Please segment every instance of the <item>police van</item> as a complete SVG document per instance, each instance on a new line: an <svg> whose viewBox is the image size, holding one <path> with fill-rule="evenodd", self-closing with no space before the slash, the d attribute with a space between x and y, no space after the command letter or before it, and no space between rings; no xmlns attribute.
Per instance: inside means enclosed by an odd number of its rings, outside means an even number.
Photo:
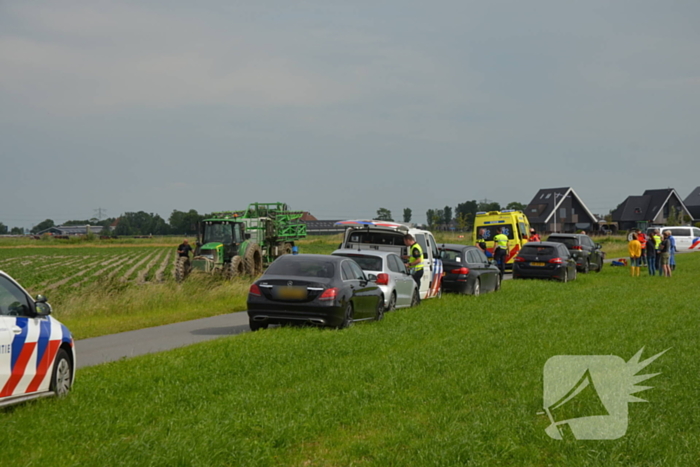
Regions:
<svg viewBox="0 0 700 467"><path fill-rule="evenodd" d="M429 231L412 228L405 224L378 220L349 220L336 222L336 226L346 227L343 240L339 248L360 250L364 249L371 250L391 251L401 256L408 256L408 250L404 243L403 238L405 234L411 234L423 251L423 259L424 271L420 287L420 297L423 299L441 296L442 288L443 267L434 237Z"/></svg>
<svg viewBox="0 0 700 467"><path fill-rule="evenodd" d="M502 227L502 233L508 237L508 253L506 257L506 263L511 265L523 245L527 243L530 229L530 225L526 216L522 211L516 210L505 210L501 211L477 212L475 218L475 224L472 238L475 246L480 230L483 230L483 238L487 246L487 250L493 254L494 244L493 238L496 234L496 228Z"/></svg>
<svg viewBox="0 0 700 467"><path fill-rule="evenodd" d="M0 270L0 407L40 397L66 394L72 386L74 379L75 357L74 342L71 334L67 328L57 320L50 316L51 308L44 297L40 295L34 300L16 281Z"/></svg>

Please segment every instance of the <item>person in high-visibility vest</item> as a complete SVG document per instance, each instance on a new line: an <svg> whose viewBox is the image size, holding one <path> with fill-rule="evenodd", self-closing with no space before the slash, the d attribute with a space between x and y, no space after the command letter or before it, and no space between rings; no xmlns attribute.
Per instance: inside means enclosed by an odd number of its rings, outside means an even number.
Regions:
<svg viewBox="0 0 700 467"><path fill-rule="evenodd" d="M647 236L646 236L644 232L640 231L640 229L636 229L637 238L640 243L641 247L640 266L645 265L647 264L646 253Z"/></svg>
<svg viewBox="0 0 700 467"><path fill-rule="evenodd" d="M529 242L537 242L541 241L541 239L539 235L537 234L535 229L531 227L530 231L530 235L528 239Z"/></svg>
<svg viewBox="0 0 700 467"><path fill-rule="evenodd" d="M659 228L654 230L653 238L655 250L655 256L657 272L658 272L660 276L664 274L660 266L660 254L659 250L662 240Z"/></svg>
<svg viewBox="0 0 700 467"><path fill-rule="evenodd" d="M502 280L505 272L505 267L506 259L508 251L508 236L502 233L502 227L497 227L496 234L493 238L494 242L494 257L497 265L500 271L500 275Z"/></svg>
<svg viewBox="0 0 700 467"><path fill-rule="evenodd" d="M406 266L408 267L415 282L416 282L419 293L419 303L420 301L420 291L421 279L424 272L423 253L422 249L411 234L406 234L404 237L404 243L408 249L407 262Z"/></svg>

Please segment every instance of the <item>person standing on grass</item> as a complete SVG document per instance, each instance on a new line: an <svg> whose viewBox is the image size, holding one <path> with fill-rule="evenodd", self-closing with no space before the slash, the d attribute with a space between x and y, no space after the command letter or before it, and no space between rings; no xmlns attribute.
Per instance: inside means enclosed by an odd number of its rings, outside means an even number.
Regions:
<svg viewBox="0 0 700 467"><path fill-rule="evenodd" d="M660 257L659 250L662 239L659 229L655 229L652 237L655 248L656 269L661 277L662 271L660 267Z"/></svg>
<svg viewBox="0 0 700 467"><path fill-rule="evenodd" d="M637 238L637 234L633 232L632 236L632 240L628 244L628 249L630 256L630 270L631 276L635 277L640 275L640 269L641 245Z"/></svg>
<svg viewBox="0 0 700 467"><path fill-rule="evenodd" d="M177 251L179 257L184 257L189 258L190 252L194 251L193 250L189 243L187 239L184 239L182 244L179 245Z"/></svg>
<svg viewBox="0 0 700 467"><path fill-rule="evenodd" d="M659 248L660 267L661 275L665 277L671 277L671 269L669 264L670 254L670 248L671 248L669 239L670 231L666 230L663 234L663 239L660 243Z"/></svg>
<svg viewBox="0 0 700 467"><path fill-rule="evenodd" d="M502 280L505 272L505 267L506 259L508 252L508 236L502 233L502 227L499 226L496 231L498 233L493 237L494 243L494 258L498 267L500 271L500 276Z"/></svg>
<svg viewBox="0 0 700 467"><path fill-rule="evenodd" d="M646 246L647 259L648 271L649 275L654 276L656 271L656 252L655 243L653 238L648 238Z"/></svg>
<svg viewBox="0 0 700 467"><path fill-rule="evenodd" d="M646 252L647 238L646 234L639 229L636 228L637 238L640 243L641 247L640 265L647 265L647 256Z"/></svg>
<svg viewBox="0 0 700 467"><path fill-rule="evenodd" d="M669 234L668 239L670 244L670 248L669 253L670 253L669 260L669 264L671 271L674 271L676 266L675 257L675 252L677 251L676 246L675 239L670 230L665 231Z"/></svg>
<svg viewBox="0 0 700 467"><path fill-rule="evenodd" d="M421 279L424 273L423 266L424 268L423 259L423 253L422 249L411 234L406 234L404 237L404 243L407 247L408 251L407 260L408 261L406 265L409 269L414 280L416 282L419 293L419 304L420 302L420 293Z"/></svg>

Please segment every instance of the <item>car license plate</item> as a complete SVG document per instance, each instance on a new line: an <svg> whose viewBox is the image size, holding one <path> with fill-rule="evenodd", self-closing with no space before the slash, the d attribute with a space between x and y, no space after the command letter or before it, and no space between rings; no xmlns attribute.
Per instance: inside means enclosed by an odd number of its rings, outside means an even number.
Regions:
<svg viewBox="0 0 700 467"><path fill-rule="evenodd" d="M298 300L307 298L307 291L306 287L283 286L278 288L278 297L282 299L287 299Z"/></svg>
<svg viewBox="0 0 700 467"><path fill-rule="evenodd" d="M540 267L545 266L545 263L543 262L531 262L530 265L532 266L536 266Z"/></svg>

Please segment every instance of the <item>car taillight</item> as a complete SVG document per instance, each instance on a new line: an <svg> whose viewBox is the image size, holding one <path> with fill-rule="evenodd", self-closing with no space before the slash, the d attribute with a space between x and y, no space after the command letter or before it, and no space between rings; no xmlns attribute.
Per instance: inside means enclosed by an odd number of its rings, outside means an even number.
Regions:
<svg viewBox="0 0 700 467"><path fill-rule="evenodd" d="M562 258L553 258L548 261L550 263L558 264L562 264L563 262Z"/></svg>
<svg viewBox="0 0 700 467"><path fill-rule="evenodd" d="M376 284L381 285L388 285L389 281L389 275L385 273L381 273L377 275L377 277Z"/></svg>
<svg viewBox="0 0 700 467"><path fill-rule="evenodd" d="M461 267L463 268L454 269L450 271L452 274L456 274L465 275L469 274L469 269L465 267Z"/></svg>
<svg viewBox="0 0 700 467"><path fill-rule="evenodd" d="M525 262L525 259L523 257L517 256L514 258L514 262Z"/></svg>
<svg viewBox="0 0 700 467"><path fill-rule="evenodd" d="M583 249L583 247L578 245L577 246L573 246L572 249L582 251Z"/></svg>
<svg viewBox="0 0 700 467"><path fill-rule="evenodd" d="M338 292L338 288L329 288L324 291L318 298L318 300L325 301L335 300L337 298Z"/></svg>
<svg viewBox="0 0 700 467"><path fill-rule="evenodd" d="M256 284L252 284L249 290L249 294L251 295L258 296L262 296L261 291L258 285Z"/></svg>

